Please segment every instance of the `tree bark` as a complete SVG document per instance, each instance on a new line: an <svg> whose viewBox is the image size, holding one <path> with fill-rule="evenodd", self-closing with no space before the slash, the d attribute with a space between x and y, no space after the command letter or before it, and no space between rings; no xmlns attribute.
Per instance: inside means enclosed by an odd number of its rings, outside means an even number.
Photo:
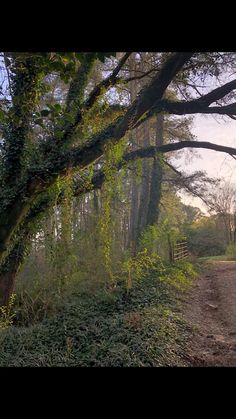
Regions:
<svg viewBox="0 0 236 419"><path fill-rule="evenodd" d="M26 236L17 242L12 250L6 258L3 265L1 266L0 279L0 306L7 305L10 297L13 291L16 277L22 263L25 257L27 249L30 243L30 238L28 234L24 234Z"/></svg>
<svg viewBox="0 0 236 419"><path fill-rule="evenodd" d="M148 220L148 210L149 194L150 172L150 167L149 162L147 159L143 159L142 162L142 183L141 187L140 198L138 218L137 234L136 241L137 241L142 233L146 227ZM145 121L144 125L143 138L143 143L146 148L150 145L149 134L149 128L148 121Z"/></svg>
<svg viewBox="0 0 236 419"><path fill-rule="evenodd" d="M138 221L138 212L139 192L139 188L138 188L136 171L137 165L135 162L133 165L134 174L132 174L131 189L131 202L130 215L130 219L129 226L130 224L129 239L129 246L131 249L132 254L135 254L136 248L137 225ZM141 128L131 131L130 136L130 142L132 145L132 149L135 150L138 143L138 132ZM137 80L132 80L130 87L130 98L132 104L137 95ZM132 55L130 58L129 65L130 73L131 77L135 77L136 67L135 59Z"/></svg>
<svg viewBox="0 0 236 419"><path fill-rule="evenodd" d="M31 207L35 198L34 195L26 201L24 201L23 198L19 198L13 203L11 207L6 209L0 216L0 265L3 261L5 256L12 237L16 230L20 225L23 221Z"/></svg>
<svg viewBox="0 0 236 419"><path fill-rule="evenodd" d="M158 222L159 215L160 211L160 207L161 193L163 173L163 168L159 158L155 157L153 161L151 180L150 193L148 208L147 221L147 225L152 225ZM156 143L156 146L161 146L163 144L164 115L160 113L157 117Z"/></svg>

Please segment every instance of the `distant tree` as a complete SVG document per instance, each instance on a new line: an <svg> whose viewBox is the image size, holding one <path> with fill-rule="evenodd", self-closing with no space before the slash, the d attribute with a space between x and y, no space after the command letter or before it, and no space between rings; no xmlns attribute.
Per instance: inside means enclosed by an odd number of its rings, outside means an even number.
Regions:
<svg viewBox="0 0 236 419"><path fill-rule="evenodd" d="M204 215L203 217L195 221L190 225L185 225L185 232L187 237L189 250L195 255L199 257L221 255L225 253L227 243L225 239L224 232L220 227L216 216L212 216L208 217Z"/></svg>
<svg viewBox="0 0 236 419"><path fill-rule="evenodd" d="M219 222L221 223L221 227L224 232L227 244L236 244L236 186L225 181L221 183L221 185L213 191L211 190L209 191L208 200L208 204L212 213L217 214Z"/></svg>
<svg viewBox="0 0 236 419"><path fill-rule="evenodd" d="M203 213L198 207L196 207L189 205L184 205L183 203L183 210L186 215L186 221L185 219L186 224L191 224L196 221L197 221L202 218L204 214Z"/></svg>

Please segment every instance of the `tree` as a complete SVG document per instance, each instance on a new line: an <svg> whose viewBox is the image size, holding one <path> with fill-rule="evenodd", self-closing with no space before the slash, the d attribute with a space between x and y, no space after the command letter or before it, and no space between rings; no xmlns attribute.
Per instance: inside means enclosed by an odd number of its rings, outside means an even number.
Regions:
<svg viewBox="0 0 236 419"><path fill-rule="evenodd" d="M112 150L130 130L136 128L152 116L161 112L178 115L199 113L210 114L222 114L234 118L236 113L236 105L234 101L235 79L207 93L201 93L194 96L196 90L190 87L193 78L219 77L220 73L234 66L235 53L160 53L154 60L151 68L135 78L147 77L148 81L129 106L115 104L107 96L111 89L131 82L132 77L125 77L125 66L132 53L124 53L118 62L110 53L6 53L2 55L8 77L7 92L1 101L0 115L2 140L1 145L0 261L1 265L0 288L0 302L5 304L8 300L17 266L24 256L24 242L30 238L34 218L51 205L51 190L57 181L77 172L86 174L89 167L101 162L108 149ZM209 143L186 140L158 146L150 146L132 151L128 150L122 161L127 163L138 158L154 158L157 152L164 153L189 147L206 148L235 155L236 149ZM65 85L63 101L44 105L46 96L51 87L50 81L55 78L61 79ZM106 55L112 64L112 70L99 83L95 85L89 76L98 59L106 62ZM175 100L164 98L166 90L174 81L183 95ZM95 184L104 178L102 166L94 178ZM83 181L74 192L83 194L87 189ZM107 124L106 115L108 110L112 121ZM14 258L16 250L22 257ZM194 87L199 90L195 82Z"/></svg>
<svg viewBox="0 0 236 419"><path fill-rule="evenodd" d="M221 225L221 228L224 232L225 240L227 244L236 244L236 186L227 182L224 182L219 185L217 189L208 191L208 205L212 213L217 215L218 221Z"/></svg>
<svg viewBox="0 0 236 419"><path fill-rule="evenodd" d="M224 233L220 224L217 216L204 216L199 219L195 221L191 224L185 225L185 233L187 237L188 241L188 245L190 252L199 257L213 256L217 255L221 255L225 253L226 245Z"/></svg>

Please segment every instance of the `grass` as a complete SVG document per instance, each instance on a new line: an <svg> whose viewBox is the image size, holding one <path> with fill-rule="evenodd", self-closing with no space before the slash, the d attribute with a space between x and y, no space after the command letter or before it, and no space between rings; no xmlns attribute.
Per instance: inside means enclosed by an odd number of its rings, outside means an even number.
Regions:
<svg viewBox="0 0 236 419"><path fill-rule="evenodd" d="M229 260L229 257L225 255L219 255L217 256L213 256L201 257L197 260L202 261L224 261Z"/></svg>
<svg viewBox="0 0 236 419"><path fill-rule="evenodd" d="M0 366L27 366L38 367L42 366L113 367L146 367L169 366L183 366L188 365L184 359L185 348L190 332L189 328L182 318L180 300L184 291L176 288L176 282L179 274L184 285L182 289L187 289L190 282L188 278L182 278L187 272L184 266L180 264L179 268L167 268L168 281L160 280L155 270L149 271L141 281L137 281L128 296L122 282L112 291L100 286L93 294L90 290L74 291L68 295L56 314L28 327L22 327L12 326L0 333Z"/></svg>

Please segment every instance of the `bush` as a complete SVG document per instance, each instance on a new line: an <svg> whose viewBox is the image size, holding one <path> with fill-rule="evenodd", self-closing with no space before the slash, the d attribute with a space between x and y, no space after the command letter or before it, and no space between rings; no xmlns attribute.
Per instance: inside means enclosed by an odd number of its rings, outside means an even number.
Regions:
<svg viewBox="0 0 236 419"><path fill-rule="evenodd" d="M228 258L228 259L235 260L236 260L236 245L234 244L229 244L226 249L226 254Z"/></svg>
<svg viewBox="0 0 236 419"><path fill-rule="evenodd" d="M9 302L7 306L0 306L0 332L6 329L12 325L15 315L15 311L14 313L13 307L15 299L15 294L12 294L10 298Z"/></svg>

